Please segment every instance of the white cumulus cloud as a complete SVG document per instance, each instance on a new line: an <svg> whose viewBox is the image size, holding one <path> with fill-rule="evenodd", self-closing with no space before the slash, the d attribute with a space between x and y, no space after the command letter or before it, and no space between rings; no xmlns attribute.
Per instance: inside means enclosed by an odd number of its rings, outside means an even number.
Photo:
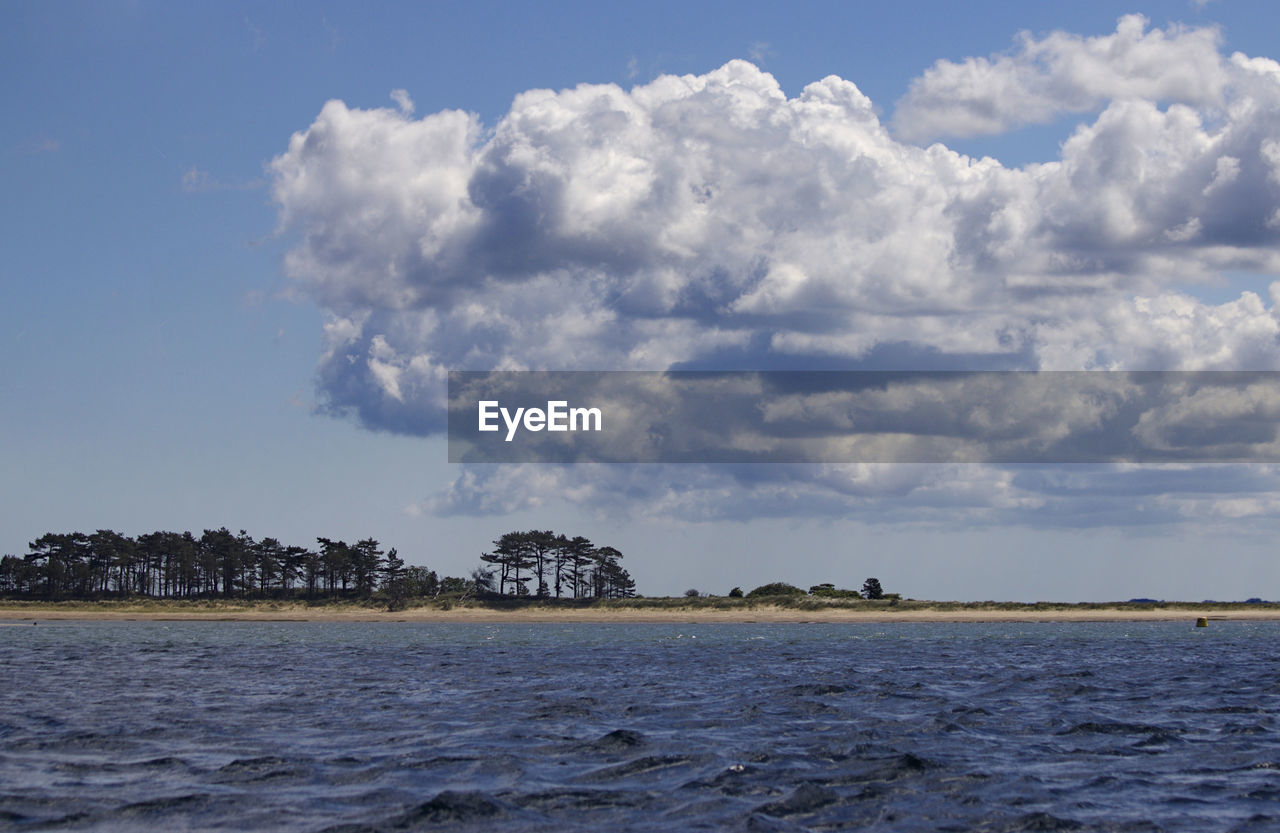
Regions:
<svg viewBox="0 0 1280 833"><path fill-rule="evenodd" d="M442 431L446 369L663 369L685 367L932 367L1055 369L1280 369L1276 307L1251 293L1221 305L1198 300L1187 289L1234 269L1280 274L1280 65L1266 58L1222 55L1216 29L1151 28L1140 17L1126 17L1112 34L1027 36L1007 55L934 65L899 103L892 132L854 82L831 76L787 96L772 76L741 60L700 75L667 76L627 89L607 83L521 93L493 126L459 110L414 116L408 91L391 94L399 107L363 109L332 100L270 165L282 229L294 236L284 270L329 316L318 376L324 402L374 428L421 434ZM1057 158L1018 168L900 139L988 132L1086 110L1099 112L1067 137ZM835 478L813 476L803 486L813 506L846 499ZM481 502L475 478L461 485L468 505L509 506L511 501ZM765 480L724 489L742 507ZM1008 486L1001 501L1026 498Z"/></svg>
<svg viewBox="0 0 1280 833"><path fill-rule="evenodd" d="M1050 122L1063 114L1090 111L1111 100L1129 99L1160 100L1204 106L1219 105L1229 79L1219 54L1220 34L1213 28L1148 29L1148 19L1136 14L1120 18L1115 33L1089 38L1058 31L1038 40L1025 31L1018 36L1015 49L1008 54L968 58L960 62L940 60L913 83L907 95L897 104L893 123L899 135L912 140L1001 133L1012 127Z"/></svg>

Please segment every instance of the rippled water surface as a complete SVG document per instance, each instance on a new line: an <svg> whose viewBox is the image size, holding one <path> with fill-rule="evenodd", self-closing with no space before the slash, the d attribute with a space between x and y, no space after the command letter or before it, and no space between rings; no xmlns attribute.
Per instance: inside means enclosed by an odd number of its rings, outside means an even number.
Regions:
<svg viewBox="0 0 1280 833"><path fill-rule="evenodd" d="M0 828L95 830L606 830L1059 830L1280 831L1280 623L1219 623L1197 631L1189 621L1169 624L851 625L477 625L400 623L56 622L0 628Z"/></svg>

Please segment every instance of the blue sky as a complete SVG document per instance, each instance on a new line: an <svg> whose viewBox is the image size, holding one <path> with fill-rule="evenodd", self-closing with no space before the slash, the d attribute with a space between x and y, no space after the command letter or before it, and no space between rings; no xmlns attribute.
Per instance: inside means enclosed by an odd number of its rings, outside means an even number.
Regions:
<svg viewBox="0 0 1280 833"><path fill-rule="evenodd" d="M3 407L0 411L0 551L19 553L43 531L241 528L293 542L374 535L416 563L463 575L492 538L509 529L548 526L622 548L643 592L722 591L779 579L858 586L867 575L917 597L1050 599L1274 596L1280 575L1270 551L1280 487L1269 468L1181 471L1047 473L1052 490L1023 470L757 473L684 469L465 470L446 464L443 439L403 433L395 410L431 407L429 395L387 401L376 367L407 367L412 355L473 365L525 356L536 367L636 367L649 355L618 326L608 340L586 333L552 351L532 352L515 328L495 335L496 347L451 324L425 340L406 335L427 315L453 315L456 301L429 299L403 310L368 300L383 283L342 271L323 235L333 232L367 264L381 251L372 230L346 225L354 208L394 210L395 193L358 195L295 177L296 190L281 192L288 163L306 173L402 163L375 153L315 158L290 151L290 136L319 126L325 102L337 100L386 138L446 109L474 113L475 142L489 143L524 91L615 84L623 97L665 75L709 76L734 59L749 61L791 100L831 74L854 83L886 129L882 160L936 140L970 157L993 156L1005 170L1060 160L1062 142L1110 117L1141 143L1139 112L1116 103L1133 95L1164 115L1181 105L1200 114L1202 135L1245 144L1275 127L1270 92L1247 92L1231 54L1274 59L1280 12L1272 3L1212 3L948 4L546 4L308 4L8 3L0 11L5 119L0 124L0 263ZM1098 304L1009 313L1000 297L943 324L873 280L849 304L851 324L819 333L791 327L777 290L798 273L780 268L734 302L789 340L796 367L825 350L857 363L878 345L905 341L889 320L911 322L920 348L966 355L986 349L957 335L1053 319L1024 345L1044 368L1277 369L1271 307L1275 240L1263 231L1254 241L1208 240L1191 255L1151 250L1089 277ZM1111 64L1082 81L1053 68L1022 91L1049 115L975 136L936 103L956 91L940 83L900 105L936 62L983 58L1016 79L1042 65L1019 59L1019 31L1043 47L1060 31L1069 45L1116 34L1120 17L1137 13L1171 50L1151 60L1184 66L1176 49L1204 59L1204 43L1184 34L1217 26L1222 89L1199 90L1193 78L1155 79ZM626 319L637 328L667 326L660 367L720 354L695 334L739 332L723 321L670 310ZM325 321L367 315L360 362L326 361ZM788 251L815 299L828 297L806 252L827 244L790 238L768 244ZM1207 207L1190 222L1164 229L1171 245L1231 224ZM636 254L612 294L687 276L651 273ZM549 281L582 265L550 250L547 268L519 280ZM710 247L662 268L692 274L716 266ZM723 188L755 181L714 147L705 162L725 165ZM1231 135L1233 106L1248 100L1263 112ZM576 160L572 127L543 151ZM794 143L765 147L786 164L806 164ZM493 298L486 310L509 318L526 300ZM633 246L626 223L607 226L608 246ZM873 322L852 314L875 305L903 304ZM1092 332L1089 323L1128 303L1133 311ZM1252 158L1234 150L1225 183ZM1200 322L1186 332L1154 331L1172 321ZM350 139L354 121L333 122L332 136ZM1259 294L1257 308L1232 307L1246 290ZM971 114L1000 106L974 92ZM316 412L325 403L348 409L349 417ZM995 69L974 83L996 90ZM835 216L855 223L856 203ZM405 90L413 113L391 98ZM310 267L285 266L303 252ZM581 117L562 97L553 104Z"/></svg>

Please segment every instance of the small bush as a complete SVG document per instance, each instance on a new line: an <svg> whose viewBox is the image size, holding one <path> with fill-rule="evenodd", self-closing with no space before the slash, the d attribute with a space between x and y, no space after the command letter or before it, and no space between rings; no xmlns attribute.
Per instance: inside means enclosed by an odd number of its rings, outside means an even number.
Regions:
<svg viewBox="0 0 1280 833"><path fill-rule="evenodd" d="M736 586L730 590L728 594L729 598L742 598L744 594L741 588Z"/></svg>
<svg viewBox="0 0 1280 833"><path fill-rule="evenodd" d="M685 591L684 596L688 598L695 598L701 596L700 591L694 588L691 588Z"/></svg>
<svg viewBox="0 0 1280 833"><path fill-rule="evenodd" d="M809 594L816 597L831 598L862 599L862 594L855 590L836 588L833 584L827 583L812 586L809 591Z"/></svg>
<svg viewBox="0 0 1280 833"><path fill-rule="evenodd" d="M750 591L747 595L748 598L753 598L767 596L801 596L806 595L805 591L798 587L784 582L775 582L760 586Z"/></svg>

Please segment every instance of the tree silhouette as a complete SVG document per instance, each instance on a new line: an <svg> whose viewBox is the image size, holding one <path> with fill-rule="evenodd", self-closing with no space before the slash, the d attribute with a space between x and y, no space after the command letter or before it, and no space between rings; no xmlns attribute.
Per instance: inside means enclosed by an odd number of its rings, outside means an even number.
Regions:
<svg viewBox="0 0 1280 833"><path fill-rule="evenodd" d="M552 565L552 555L557 545L557 534L549 530L532 530L524 534L533 563L534 574L537 580L535 595L539 598L546 598L550 596L550 590L545 579L548 570Z"/></svg>
<svg viewBox="0 0 1280 833"><path fill-rule="evenodd" d="M584 595L586 570L592 562L595 550L590 540L581 536L577 536L567 541L566 560L566 565L568 569L568 576L573 598L579 598Z"/></svg>
<svg viewBox="0 0 1280 833"><path fill-rule="evenodd" d="M373 592L380 563L383 553L379 548L379 542L372 538L367 538L356 543L350 550L350 560L353 577L358 595L366 597Z"/></svg>
<svg viewBox="0 0 1280 833"><path fill-rule="evenodd" d="M396 610L403 607L406 592L404 580L405 568L405 562L399 557L396 549L392 548L387 554L386 563L380 569L383 576L383 589L388 597L388 610Z"/></svg>
<svg viewBox="0 0 1280 833"><path fill-rule="evenodd" d="M578 536L571 539L550 530L510 531L494 541L493 549L480 555L483 564L491 565L489 587L496 574L497 594L523 596L530 594L525 582L536 580L535 597L542 599L551 598L552 590L548 578L554 583L554 596L561 598L567 584L573 598L592 596L599 598L634 596L635 584L629 574L619 563L623 553L612 547L595 548L586 537ZM524 570L532 571L530 576L522 576Z"/></svg>

